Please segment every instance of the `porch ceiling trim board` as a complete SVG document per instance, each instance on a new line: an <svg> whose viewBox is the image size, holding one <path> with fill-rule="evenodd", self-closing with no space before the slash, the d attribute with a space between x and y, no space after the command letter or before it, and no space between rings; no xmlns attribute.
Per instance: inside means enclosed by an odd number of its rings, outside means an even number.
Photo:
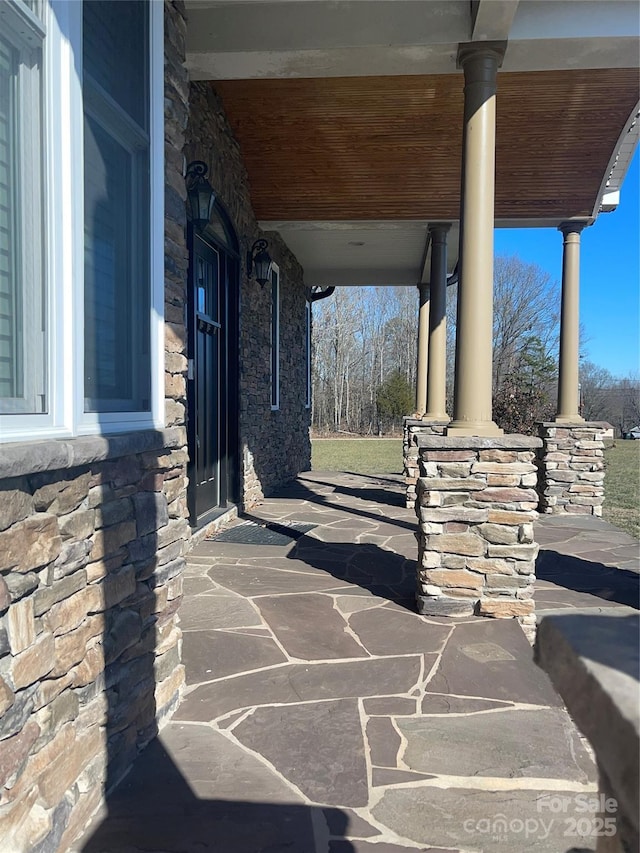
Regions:
<svg viewBox="0 0 640 853"><path fill-rule="evenodd" d="M445 75L218 81L214 84L242 150L250 179L254 207L259 220L457 220L459 208L463 88L460 74ZM637 106L639 85L637 68L499 73L498 100L496 171L496 220L541 219L558 222L571 217L591 217L621 133Z"/></svg>
<svg viewBox="0 0 640 853"><path fill-rule="evenodd" d="M372 70L384 75L447 74L453 71L459 42L509 39L503 67L505 71L539 71L557 69L628 67L637 65L639 22L635 0L491 0L431 0L422 4L411 0L359 0L352 2L329 0L188 0L187 66L192 80L225 79L362 76Z"/></svg>

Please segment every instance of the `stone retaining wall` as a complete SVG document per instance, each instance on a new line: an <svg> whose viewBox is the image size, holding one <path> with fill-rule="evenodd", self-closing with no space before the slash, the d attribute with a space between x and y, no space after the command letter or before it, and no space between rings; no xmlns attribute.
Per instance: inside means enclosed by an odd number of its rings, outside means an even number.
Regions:
<svg viewBox="0 0 640 853"><path fill-rule="evenodd" d="M447 422L432 422L414 418L403 418L403 470L406 488L406 507L410 509L415 506L416 498L416 486L419 475L419 462L418 439L424 435L444 435Z"/></svg>
<svg viewBox="0 0 640 853"><path fill-rule="evenodd" d="M539 471L540 512L552 514L581 514L601 516L604 497L604 434L611 427L603 422L583 422L576 425L551 422L538 425L543 444L538 463Z"/></svg>
<svg viewBox="0 0 640 853"><path fill-rule="evenodd" d="M418 440L420 476L417 483L418 548L418 610L421 614L461 616L475 614L496 617L519 617L523 624L534 623L533 587L538 546L534 540L533 522L537 519L537 505L535 452L542 442L535 438L512 435L494 438L421 436Z"/></svg>
<svg viewBox="0 0 640 853"><path fill-rule="evenodd" d="M600 832L596 846L597 853L629 853L640 850L639 781L640 729L640 673L639 646L640 616L629 608L613 616L603 614L570 614L549 616L542 620L536 639L535 661L546 671L575 723L590 742L595 754L598 770L600 794L590 794L590 817ZM585 814L585 808L577 809L579 819Z"/></svg>

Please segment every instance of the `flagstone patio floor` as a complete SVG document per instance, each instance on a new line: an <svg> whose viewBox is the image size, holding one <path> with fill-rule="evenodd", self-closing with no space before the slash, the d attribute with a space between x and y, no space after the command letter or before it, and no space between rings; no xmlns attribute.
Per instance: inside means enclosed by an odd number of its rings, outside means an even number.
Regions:
<svg viewBox="0 0 640 853"><path fill-rule="evenodd" d="M311 472L267 500L244 521L235 522L235 533L199 543L189 555L181 611L187 687L179 710L109 799L108 814L96 820L76 849L94 853L196 853L397 853L401 851L561 851L596 848L592 820L577 821L576 795L595 796L596 776L592 758L544 673L533 663L531 646L515 620L426 618L415 614L413 598L416 549L414 511L404 509L401 478ZM600 519L542 517L536 534L541 546L536 597L538 614L582 610L622 615L638 604L638 542ZM224 539L259 538L262 530L277 544L242 544Z"/></svg>

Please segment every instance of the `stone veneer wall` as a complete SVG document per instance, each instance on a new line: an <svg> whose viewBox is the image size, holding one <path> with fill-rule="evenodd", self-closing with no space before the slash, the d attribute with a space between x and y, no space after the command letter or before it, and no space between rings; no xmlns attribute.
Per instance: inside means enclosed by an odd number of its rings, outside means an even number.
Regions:
<svg viewBox="0 0 640 853"><path fill-rule="evenodd" d="M265 234L259 229L251 203L249 183L241 152L224 112L223 105L212 84L207 82L195 82L190 85L190 109L185 150L187 160L200 159L208 164L211 183L230 216L240 242L240 454L242 462L242 500L245 507L251 507L280 484L294 478L299 472L310 468L311 448L309 434L310 410L306 408L306 324L305 303L311 294L303 282L303 271L295 257L276 233ZM254 241L263 236L269 241L269 252L280 269L280 409L271 411L271 290L268 284L263 288L253 279L247 278L244 258Z"/></svg>
<svg viewBox="0 0 640 853"><path fill-rule="evenodd" d="M537 517L537 505L535 452L541 443L539 439L516 435L488 438L423 436L419 438L420 474L417 485L416 513L419 521L418 540L418 610L421 614L461 616L475 614L497 617L519 617L523 624L534 624L533 583L538 546L534 540L533 523Z"/></svg>
<svg viewBox="0 0 640 853"><path fill-rule="evenodd" d="M190 531L182 510L186 457L184 428L161 432L34 443L28 456L14 451L15 445L3 448L0 491L0 759L0 851L63 851L101 803L104 788L116 783L177 704L184 676L180 660L181 635L176 615L182 592L183 551Z"/></svg>
<svg viewBox="0 0 640 853"><path fill-rule="evenodd" d="M447 422L431 422L416 418L404 417L403 422L403 470L406 488L406 507L410 509L415 506L417 493L416 488L419 475L419 457L418 442L420 437L426 435L444 435Z"/></svg>
<svg viewBox="0 0 640 853"><path fill-rule="evenodd" d="M543 443L539 458L539 487L541 512L552 514L583 514L601 516L604 497L604 434L611 426L601 422L585 422L573 424L550 422L539 424L539 432Z"/></svg>
<svg viewBox="0 0 640 853"><path fill-rule="evenodd" d="M187 76L183 65L186 28L183 2L165 3L166 206L165 211L166 327L166 430L2 445L0 455L0 852L5 853L50 853L67 850L94 812L104 803L104 792L121 778L135 757L177 706L184 679L177 611L181 599L183 556L189 535L185 497L187 451L184 424L185 372L183 311L187 263L184 233L184 182L182 176L182 138L187 116Z"/></svg>

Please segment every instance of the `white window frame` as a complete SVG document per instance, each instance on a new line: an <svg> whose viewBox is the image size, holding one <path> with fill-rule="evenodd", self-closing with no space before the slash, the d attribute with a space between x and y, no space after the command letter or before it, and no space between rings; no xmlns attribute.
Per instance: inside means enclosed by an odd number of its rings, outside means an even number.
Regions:
<svg viewBox="0 0 640 853"><path fill-rule="evenodd" d="M162 428L164 424L164 349L163 334L164 312L164 89L163 3L149 3L150 18L149 23L149 101L150 173L151 177L149 222L150 226L150 260L149 271L151 286L150 307L151 313L150 324L151 406L149 412L84 412L85 397L83 376L76 384L76 409L78 413L78 434L114 433L147 428ZM79 316L84 318L84 284L83 275L75 276L77 287L76 294ZM83 355L77 362L84 368L84 332L80 329L75 341ZM84 224L84 208L82 203L82 221ZM83 123L81 118L78 123L82 129Z"/></svg>
<svg viewBox="0 0 640 853"><path fill-rule="evenodd" d="M0 24L10 44L28 61L32 52L41 54L38 69L20 68L18 86L25 100L19 115L18 139L25 152L24 160L35 169L33 176L22 174L22 201L18 226L21 253L21 267L26 279L32 281L42 294L42 301L37 309L45 325L35 350L22 342L25 369L23 380L27 392L24 399L35 398L36 387L44 393L47 409L51 405L49 389L44 382L50 358L47 344L49 328L47 289L44 275L46 244L44 227L47 198L44 179L45 159L43 148L44 113L45 109L43 86L45 67L46 21L39 18L23 3L5 4L0 7ZM0 414L0 436L4 436L4 422L16 423L22 429L28 426L32 418L43 418L47 415L22 412L19 398L13 398L15 413ZM28 289L23 291L23 312L29 312L28 302L38 297ZM28 106L37 108L38 116L33 121ZM27 336L35 330L29 322L23 330ZM35 239L38 244L35 252L29 249Z"/></svg>
<svg viewBox="0 0 640 853"><path fill-rule="evenodd" d="M271 355L271 410L276 411L280 409L280 273L279 266L273 262L270 276L272 292L271 297L271 322L270 327ZM274 305L275 307L275 330L274 327ZM275 284L275 296L273 290ZM273 368L275 362L275 372Z"/></svg>
<svg viewBox="0 0 640 853"><path fill-rule="evenodd" d="M164 428L164 65L164 10L162 2L149 2L149 55L150 217L150 330L151 408L148 412L84 413L84 219L82 53L82 3L65 0L44 0L42 14L45 33L43 47L42 78L45 220L44 232L45 260L45 292L47 296L47 413L34 415L0 415L0 443L93 434L113 434L136 430Z"/></svg>

